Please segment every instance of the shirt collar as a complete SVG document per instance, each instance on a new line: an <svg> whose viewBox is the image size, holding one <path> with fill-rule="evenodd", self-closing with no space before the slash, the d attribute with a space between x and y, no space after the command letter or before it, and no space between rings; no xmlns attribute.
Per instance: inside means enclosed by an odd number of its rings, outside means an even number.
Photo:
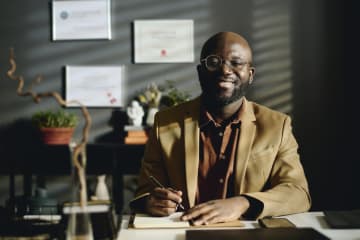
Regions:
<svg viewBox="0 0 360 240"><path fill-rule="evenodd" d="M221 125L216 122L212 116L206 109L203 104L201 104L200 111L200 120L199 125L200 129L202 129L209 125L211 123L216 127L220 127ZM242 104L241 106L236 113L232 116L230 122L227 124L239 124L244 119L246 111L246 106L247 106L246 102L247 102L243 96Z"/></svg>

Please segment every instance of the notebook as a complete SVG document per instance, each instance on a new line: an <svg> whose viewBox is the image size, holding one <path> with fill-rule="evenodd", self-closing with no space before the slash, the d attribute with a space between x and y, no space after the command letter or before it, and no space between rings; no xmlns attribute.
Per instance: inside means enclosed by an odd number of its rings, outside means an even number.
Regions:
<svg viewBox="0 0 360 240"><path fill-rule="evenodd" d="M344 229L356 228L360 228L360 209L356 209L358 210L338 211L324 211L325 219L331 228Z"/></svg>
<svg viewBox="0 0 360 240"><path fill-rule="evenodd" d="M171 216L159 217L153 217L147 214L135 214L130 222L131 224L130 226L134 228L185 228L190 227L190 223L187 221L181 221L179 217L183 214L180 212L176 212L176 213L169 215Z"/></svg>
<svg viewBox="0 0 360 240"><path fill-rule="evenodd" d="M208 227L206 228L227 227L242 227L245 225L239 220L229 222L212 224L206 225L196 226L192 226L189 221L184 221L180 220L181 215L182 217L183 212L176 212L168 216L162 217L154 217L147 214L136 214L132 216L129 222L129 228L203 228Z"/></svg>
<svg viewBox="0 0 360 240"><path fill-rule="evenodd" d="M186 240L241 240L304 240L326 240L330 239L325 236L319 232L311 228L258 228L254 229L246 229L206 230L186 230Z"/></svg>

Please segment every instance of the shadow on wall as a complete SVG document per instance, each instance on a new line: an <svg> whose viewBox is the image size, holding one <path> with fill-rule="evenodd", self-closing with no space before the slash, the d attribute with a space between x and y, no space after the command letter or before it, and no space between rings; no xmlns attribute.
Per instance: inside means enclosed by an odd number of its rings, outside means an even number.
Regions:
<svg viewBox="0 0 360 240"><path fill-rule="evenodd" d="M95 142L98 143L120 143L120 144L124 143L124 139L126 135L126 132L124 131L124 127L128 122L128 118L126 112L120 109L116 109L114 110L113 110L110 118L108 122L108 125L112 127L112 131L103 134L95 138Z"/></svg>

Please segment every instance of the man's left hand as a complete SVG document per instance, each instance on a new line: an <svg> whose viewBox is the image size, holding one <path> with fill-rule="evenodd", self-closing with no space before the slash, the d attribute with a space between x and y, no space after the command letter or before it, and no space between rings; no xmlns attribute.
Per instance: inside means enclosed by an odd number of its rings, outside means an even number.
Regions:
<svg viewBox="0 0 360 240"><path fill-rule="evenodd" d="M181 220L188 221L192 221L194 225L204 225L216 223L221 222L226 222L236 220L240 218L242 214L246 212L250 205L248 200L242 196L237 196L239 197L234 197L226 199L214 200L209 201L195 206L187 211L181 218Z"/></svg>

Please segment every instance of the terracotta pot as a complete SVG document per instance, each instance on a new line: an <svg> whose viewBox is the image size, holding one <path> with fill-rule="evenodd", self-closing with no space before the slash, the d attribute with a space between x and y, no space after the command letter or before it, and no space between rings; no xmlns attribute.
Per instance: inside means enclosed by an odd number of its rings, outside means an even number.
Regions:
<svg viewBox="0 0 360 240"><path fill-rule="evenodd" d="M44 143L44 144L55 145L69 144L73 135L74 131L74 128L41 128L40 131L41 131L42 139Z"/></svg>

